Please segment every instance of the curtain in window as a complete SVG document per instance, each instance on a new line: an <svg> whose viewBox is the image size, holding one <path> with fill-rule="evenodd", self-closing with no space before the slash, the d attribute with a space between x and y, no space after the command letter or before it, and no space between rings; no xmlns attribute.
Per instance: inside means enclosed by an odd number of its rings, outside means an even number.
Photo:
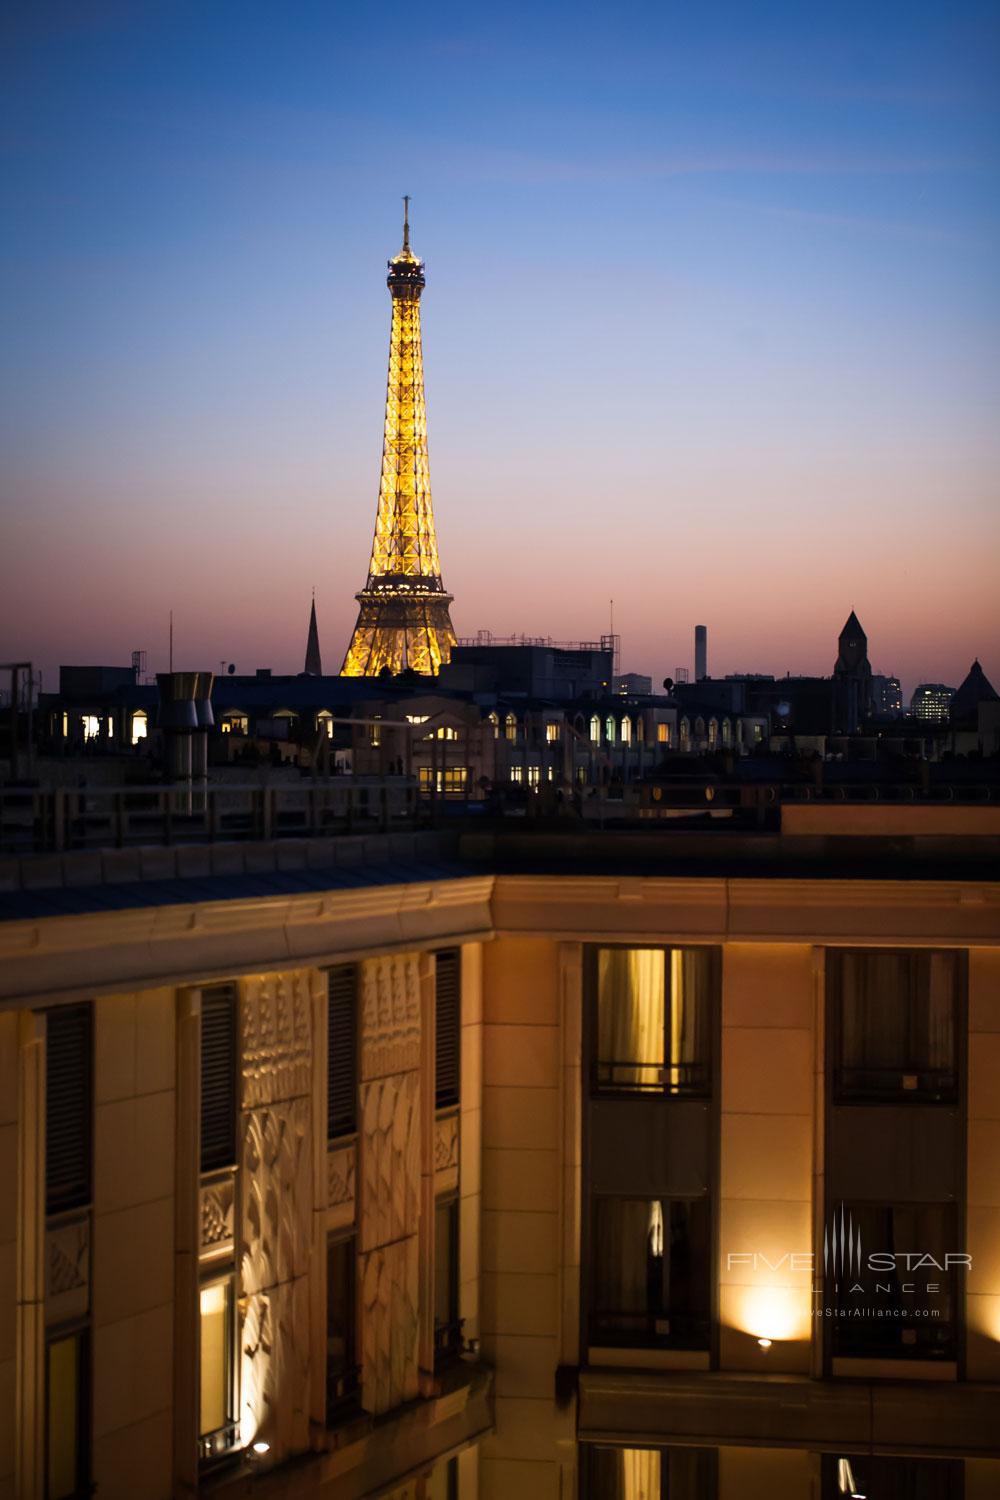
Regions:
<svg viewBox="0 0 1000 1500"><path fill-rule="evenodd" d="M928 957L929 963L927 1009L927 1039L926 1054L928 1067L933 1070L952 1070L955 1065L954 1047L955 1039L954 1011L955 1007L955 956L950 953L931 953Z"/></svg>
<svg viewBox="0 0 1000 1500"><path fill-rule="evenodd" d="M904 1068L908 1049L906 1042L908 1019L908 979L905 955L886 953L847 953L842 958L842 1063L847 1069L890 1070Z"/></svg>
<svg viewBox="0 0 1000 1500"><path fill-rule="evenodd" d="M706 1031L709 1014L709 992L711 973L711 955L706 949L689 949L671 949L669 955L671 979L670 990L671 1006L670 1049L668 1083L672 1091L690 1082L689 1071L692 1065L703 1063L710 1053Z"/></svg>
<svg viewBox="0 0 1000 1500"><path fill-rule="evenodd" d="M621 1449L619 1453L620 1475L619 1493L623 1500L660 1500L661 1490L661 1455L657 1449Z"/></svg>
<svg viewBox="0 0 1000 1500"><path fill-rule="evenodd" d="M657 1087L661 1080L661 1071L664 1060L665 1000L664 952L658 949L601 949L599 956L598 993L598 1058L601 1063L613 1065L606 1074L606 1081L628 1087Z"/></svg>
<svg viewBox="0 0 1000 1500"><path fill-rule="evenodd" d="M645 1315L648 1306L651 1239L656 1233L656 1225L651 1219L649 1202L641 1199L598 1199L595 1204L595 1301L597 1309L609 1312ZM662 1214L660 1218L659 1243L662 1248Z"/></svg>

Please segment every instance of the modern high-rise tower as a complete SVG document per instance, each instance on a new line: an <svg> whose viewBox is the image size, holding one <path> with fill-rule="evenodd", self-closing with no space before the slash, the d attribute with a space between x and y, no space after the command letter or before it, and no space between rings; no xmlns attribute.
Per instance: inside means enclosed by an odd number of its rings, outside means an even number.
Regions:
<svg viewBox="0 0 1000 1500"><path fill-rule="evenodd" d="M393 301L382 464L377 516L369 573L365 587L356 595L360 609L341 674L351 676L374 676L386 669L396 674L408 668L422 674L435 674L449 659L455 637L448 609L452 599L442 583L433 516L428 457L419 303L425 283L423 263L414 256L409 244L408 199L404 199L403 249L388 263L387 283Z"/></svg>

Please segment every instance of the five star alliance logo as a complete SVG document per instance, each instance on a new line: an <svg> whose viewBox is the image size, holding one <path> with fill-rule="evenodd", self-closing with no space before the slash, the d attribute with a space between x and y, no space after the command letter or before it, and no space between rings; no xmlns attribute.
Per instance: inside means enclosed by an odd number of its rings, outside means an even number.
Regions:
<svg viewBox="0 0 1000 1500"><path fill-rule="evenodd" d="M841 1203L839 1211L835 1210L832 1224L824 1226L823 1249L823 1262L824 1274L838 1279L843 1276L849 1276L855 1279L861 1277L863 1264L860 1226L854 1224L853 1217Z"/></svg>

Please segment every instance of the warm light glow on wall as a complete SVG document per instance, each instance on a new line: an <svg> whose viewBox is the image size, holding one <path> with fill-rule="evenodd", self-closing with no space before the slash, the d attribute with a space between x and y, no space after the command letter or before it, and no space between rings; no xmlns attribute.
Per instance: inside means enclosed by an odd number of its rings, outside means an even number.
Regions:
<svg viewBox="0 0 1000 1500"><path fill-rule="evenodd" d="M797 1288L770 1286L742 1288L738 1289L736 1325L744 1332L756 1339L765 1338L775 1343L808 1339L810 1332L810 1293L808 1285Z"/></svg>

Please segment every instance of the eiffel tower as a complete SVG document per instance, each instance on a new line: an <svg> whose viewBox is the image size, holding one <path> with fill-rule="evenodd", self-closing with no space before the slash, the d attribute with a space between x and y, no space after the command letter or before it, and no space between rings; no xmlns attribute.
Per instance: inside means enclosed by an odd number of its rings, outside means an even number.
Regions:
<svg viewBox="0 0 1000 1500"><path fill-rule="evenodd" d="M448 609L453 597L445 591L440 571L431 500L423 376L419 300L425 284L424 268L409 246L408 197L404 199L403 247L389 263L387 283L393 302L380 490L371 560L366 586L356 595L360 609L341 675L374 676L387 669L394 674L409 668L420 674L436 674L449 659L455 637Z"/></svg>

